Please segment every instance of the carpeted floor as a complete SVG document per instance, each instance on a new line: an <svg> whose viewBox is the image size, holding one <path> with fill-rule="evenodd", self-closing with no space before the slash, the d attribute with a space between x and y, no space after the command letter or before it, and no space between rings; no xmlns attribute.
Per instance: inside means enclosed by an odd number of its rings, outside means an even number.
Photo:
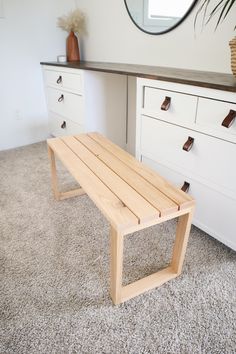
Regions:
<svg viewBox="0 0 236 354"><path fill-rule="evenodd" d="M87 196L83 196L59 202L54 201L51 193L49 167L45 142L0 153L0 319L1 323L0 340L0 353L57 354L66 353L103 354L148 354L161 353L175 354L204 353L217 354L236 353L236 253L193 226L182 275L159 288L148 292L117 307L113 306L109 294L109 225ZM156 271L167 263L169 259L175 230L175 222L169 222L128 236L125 242L124 281L127 283ZM74 186L74 181L60 165L60 182L65 190Z"/></svg>

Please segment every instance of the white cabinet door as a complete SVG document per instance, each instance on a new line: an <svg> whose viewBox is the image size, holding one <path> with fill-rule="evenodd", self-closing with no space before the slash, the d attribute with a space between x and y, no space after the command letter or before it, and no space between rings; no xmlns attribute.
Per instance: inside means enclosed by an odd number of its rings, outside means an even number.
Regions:
<svg viewBox="0 0 236 354"><path fill-rule="evenodd" d="M159 119L163 120L168 121L175 124L181 124L185 123L189 124L195 122L196 115L197 103L198 98L196 96L183 94L171 91L157 89L157 88L148 87L144 87L144 91L143 106L142 113L153 117ZM166 110L164 109L166 106Z"/></svg>
<svg viewBox="0 0 236 354"><path fill-rule="evenodd" d="M76 123L81 124L83 124L84 120L84 111L83 96L63 91L64 90L57 90L51 87L47 89L48 95L48 104L49 110L60 115L65 117L68 118Z"/></svg>
<svg viewBox="0 0 236 354"><path fill-rule="evenodd" d="M229 139L236 135L236 104L234 103L220 101L203 98L199 98L198 111L197 116L197 120L196 122L200 129L203 127L207 127L211 129L213 134L215 133L227 135L228 133L228 139ZM228 128L222 125L223 122L227 120L233 122ZM232 121L230 118L231 115ZM235 99L236 101L236 96Z"/></svg>
<svg viewBox="0 0 236 354"><path fill-rule="evenodd" d="M183 170L183 174L178 173L174 170L167 168L166 166L153 161L143 156L142 161L147 165L157 171L161 175L178 187L180 188L186 180L190 185L189 193L196 201L196 209L194 215L193 224L199 227L222 242L235 250L236 250L235 214L236 212L236 199L229 198L211 188L192 179L185 175Z"/></svg>
<svg viewBox="0 0 236 354"><path fill-rule="evenodd" d="M80 124L75 123L67 118L58 115L52 112L49 112L49 125L51 134L56 137L61 136L68 135L72 135L84 133L84 129L83 125L78 125Z"/></svg>
<svg viewBox="0 0 236 354"><path fill-rule="evenodd" d="M185 174L189 174L197 179L201 177L205 179L209 185L216 184L236 196L236 145L222 140L180 127L147 117L143 116L141 126L141 154L150 158L155 161L174 166L177 170L181 171ZM193 138L194 142L190 151L183 150L183 146L187 142L189 137Z"/></svg>
<svg viewBox="0 0 236 354"><path fill-rule="evenodd" d="M76 93L80 93L81 94L83 90L82 84L82 80L80 72L78 70L78 74L60 71L50 70L45 70L45 75L46 85L49 86L53 86L54 88L65 89Z"/></svg>

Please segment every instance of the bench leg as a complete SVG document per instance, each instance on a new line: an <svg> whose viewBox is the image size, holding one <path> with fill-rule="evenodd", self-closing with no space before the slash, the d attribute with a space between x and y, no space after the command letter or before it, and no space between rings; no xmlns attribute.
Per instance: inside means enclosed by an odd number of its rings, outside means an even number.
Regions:
<svg viewBox="0 0 236 354"><path fill-rule="evenodd" d="M189 210L188 214L181 215L178 220L175 243L174 245L172 259L170 265L163 269L155 273L138 280L123 287L122 286L123 249L123 241L125 233L123 234L119 233L111 227L110 235L111 237L111 296L115 305L126 301L144 292L160 286L168 281L177 277L181 273L187 246L191 225L193 213L193 210Z"/></svg>
<svg viewBox="0 0 236 354"><path fill-rule="evenodd" d="M58 190L58 182L56 168L56 164L54 151L48 146L48 154L50 163L51 171L51 183L53 192L56 200L59 200L60 198L60 194Z"/></svg>
<svg viewBox="0 0 236 354"><path fill-rule="evenodd" d="M85 191L81 188L65 192L59 192L58 185L58 181L56 167L55 155L53 150L48 146L48 153L50 162L51 172L51 183L53 192L56 200L62 200L73 197L85 194Z"/></svg>
<svg viewBox="0 0 236 354"><path fill-rule="evenodd" d="M124 237L122 233L117 232L111 225L110 232L110 237L111 253L110 258L111 256L111 297L113 301L114 304L118 304L121 302L122 282L123 257L123 241Z"/></svg>
<svg viewBox="0 0 236 354"><path fill-rule="evenodd" d="M190 211L190 212L179 217L177 226L175 242L174 246L173 251L171 266L174 272L178 275L180 275L182 270L185 255L189 236L192 220L193 214L193 210Z"/></svg>

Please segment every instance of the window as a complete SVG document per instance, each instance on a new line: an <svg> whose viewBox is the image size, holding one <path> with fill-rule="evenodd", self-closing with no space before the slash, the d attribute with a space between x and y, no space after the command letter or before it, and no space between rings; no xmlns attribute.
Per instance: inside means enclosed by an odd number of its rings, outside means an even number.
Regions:
<svg viewBox="0 0 236 354"><path fill-rule="evenodd" d="M153 18L162 17L160 18L167 17L182 18L182 16L186 13L186 9L188 9L189 5L189 0L182 0L178 2L178 6L176 3L176 0L149 0L147 1L148 9L148 16L149 18Z"/></svg>
<svg viewBox="0 0 236 354"><path fill-rule="evenodd" d="M176 6L176 0L144 0L144 14L143 23L145 27L156 27L157 31L163 31L168 28L174 26L185 14L189 6L190 0L182 0L178 2L178 6Z"/></svg>

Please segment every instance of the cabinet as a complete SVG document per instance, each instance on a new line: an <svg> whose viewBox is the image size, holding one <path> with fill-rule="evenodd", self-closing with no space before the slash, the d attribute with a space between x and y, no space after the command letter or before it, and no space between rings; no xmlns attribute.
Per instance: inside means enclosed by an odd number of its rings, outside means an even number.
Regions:
<svg viewBox="0 0 236 354"><path fill-rule="evenodd" d="M51 135L56 136L79 134L88 131L97 131L105 135L115 143L124 148L126 143L126 99L127 101L126 92L127 80L125 76L98 72L94 72L64 67L59 67L47 65L43 65L43 73L48 112L49 120L49 128Z"/></svg>
<svg viewBox="0 0 236 354"><path fill-rule="evenodd" d="M83 73L77 70L76 72L67 69L61 70L56 70L53 68L45 66L43 70L44 76L45 89L49 118L49 125L50 133L54 136L60 136L69 134L73 131L75 135L84 132L84 101L83 78Z"/></svg>
<svg viewBox="0 0 236 354"><path fill-rule="evenodd" d="M46 95L48 104L50 133L55 136L76 134L85 131L99 131L117 144L131 152L136 151L136 157L156 170L179 187L189 185L189 192L196 200L197 205L194 220L194 224L233 249L236 249L236 236L234 219L236 214L236 82L232 75L170 68L152 67L118 63L84 62L60 64L42 62Z"/></svg>
<svg viewBox="0 0 236 354"><path fill-rule="evenodd" d="M193 223L223 243L236 250L236 233L235 229L236 201L236 94L217 90L164 82L139 78L137 82L137 116L136 139L136 157L157 171L180 188L187 181L189 185L188 193L196 199L196 210Z"/></svg>

